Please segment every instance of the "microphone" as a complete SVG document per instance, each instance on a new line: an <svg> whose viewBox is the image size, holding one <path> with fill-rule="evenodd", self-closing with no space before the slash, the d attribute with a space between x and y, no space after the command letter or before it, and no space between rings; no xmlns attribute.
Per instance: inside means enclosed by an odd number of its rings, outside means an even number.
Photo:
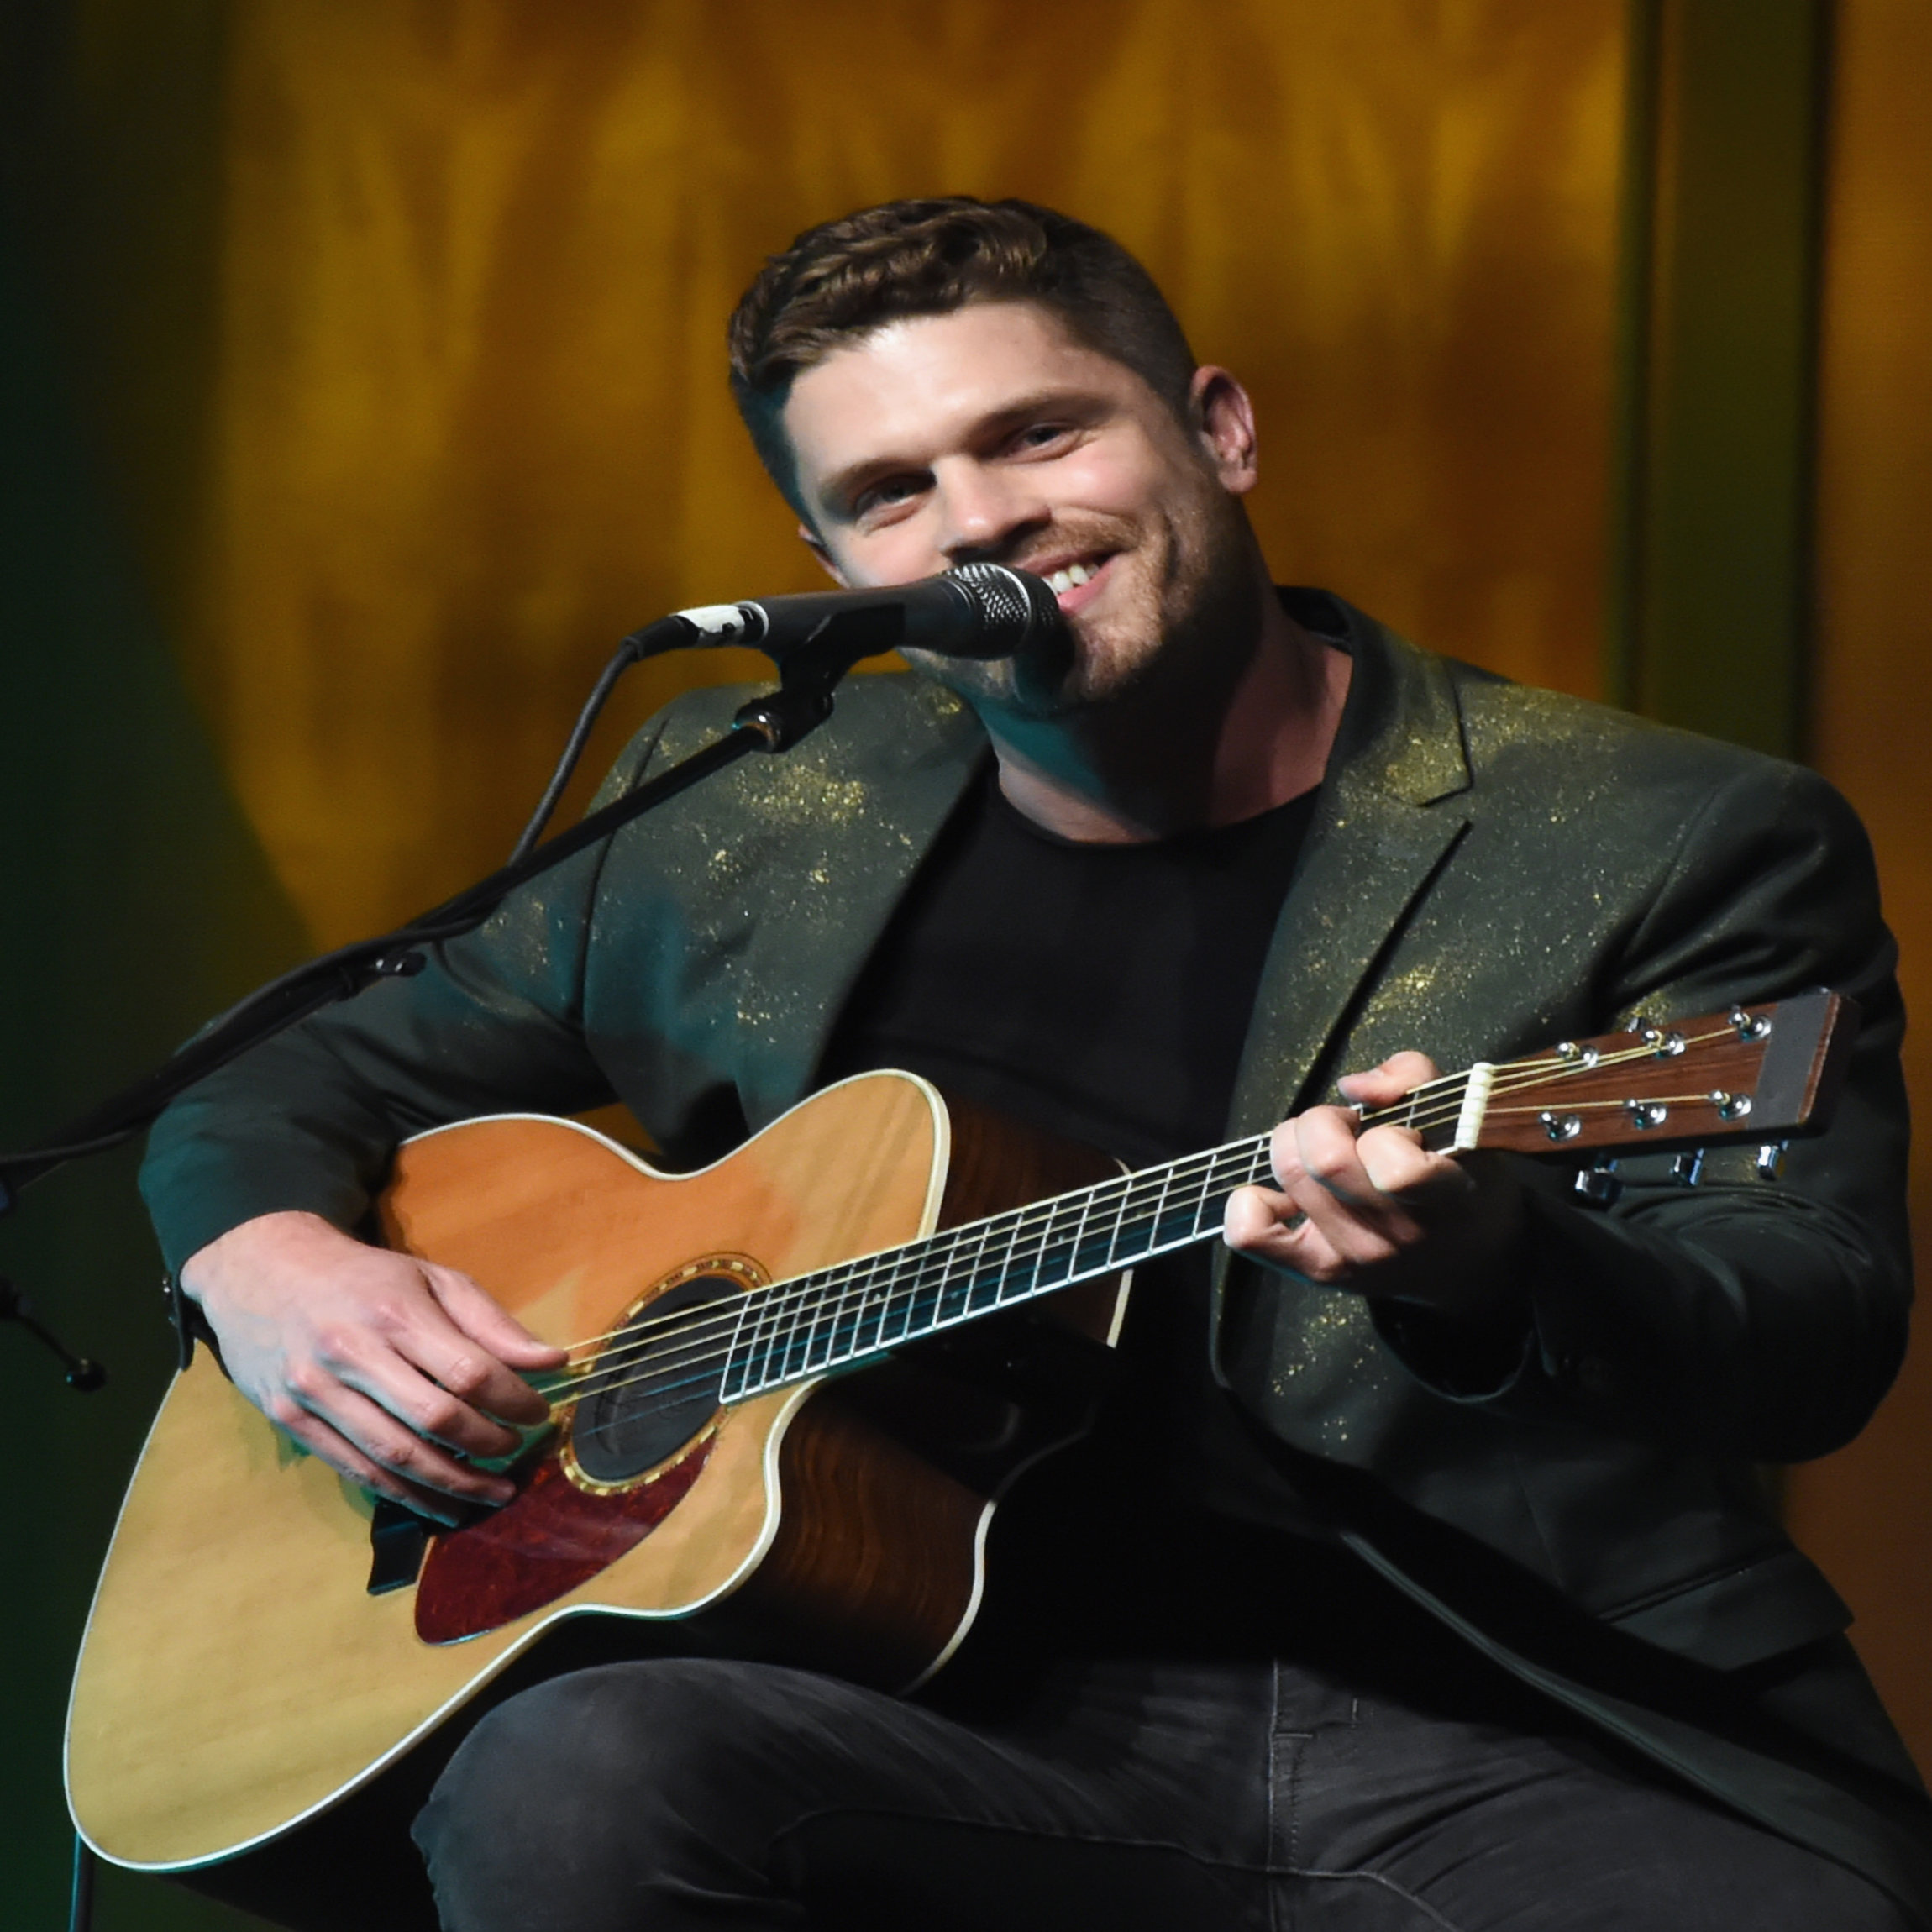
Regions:
<svg viewBox="0 0 1932 1932"><path fill-rule="evenodd" d="M902 648L972 659L1001 659L1065 637L1063 620L1054 593L1040 577L1005 565L975 561L911 583L860 590L837 590L692 607L675 613L674 618L701 633L685 643L752 645L778 659L813 638L829 621L847 617L870 618L877 637L866 642L867 654Z"/></svg>

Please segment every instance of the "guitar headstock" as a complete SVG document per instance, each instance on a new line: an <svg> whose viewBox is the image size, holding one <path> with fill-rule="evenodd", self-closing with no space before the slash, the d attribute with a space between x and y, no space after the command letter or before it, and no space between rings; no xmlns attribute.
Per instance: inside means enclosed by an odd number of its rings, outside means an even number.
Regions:
<svg viewBox="0 0 1932 1932"><path fill-rule="evenodd" d="M1417 1126L1426 1145L1440 1150L1502 1149L1533 1153L1622 1146L1665 1147L1780 1138L1825 1125L1859 1025L1856 1002L1821 989L1777 1002L1740 1006L1684 1021L1638 1021L1630 1031L1562 1043L1542 1054L1493 1065L1481 1062L1465 1074L1431 1084L1371 1119Z"/></svg>

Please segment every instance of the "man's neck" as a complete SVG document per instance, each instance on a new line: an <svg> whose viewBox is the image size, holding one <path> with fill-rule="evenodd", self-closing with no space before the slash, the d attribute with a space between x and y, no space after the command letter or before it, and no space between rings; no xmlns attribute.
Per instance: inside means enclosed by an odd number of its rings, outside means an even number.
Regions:
<svg viewBox="0 0 1932 1932"><path fill-rule="evenodd" d="M1047 831L1079 843L1139 843L1186 830L1235 823L1287 802L1320 783L1348 688L1352 662L1347 654L1294 622L1272 593L1264 597L1255 649L1231 682L1203 690L1192 708L1166 690L1150 703L1105 706L1047 723L982 712L998 757L1001 790L1014 806Z"/></svg>

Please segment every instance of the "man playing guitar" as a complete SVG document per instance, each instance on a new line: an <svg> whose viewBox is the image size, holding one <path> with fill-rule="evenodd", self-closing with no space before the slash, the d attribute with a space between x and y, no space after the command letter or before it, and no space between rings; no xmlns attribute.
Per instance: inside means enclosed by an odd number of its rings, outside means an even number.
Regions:
<svg viewBox="0 0 1932 1932"><path fill-rule="evenodd" d="M858 680L807 759L737 766L725 792L748 843L659 863L647 935L616 851L392 981L211 1079L162 1121L144 1181L165 1243L238 1389L349 1480L445 1522L515 1494L499 1458L546 1410L527 1379L562 1362L463 1274L353 1234L398 1140L470 1112L627 1100L676 1166L711 1160L808 1088L883 1065L1139 1168L1274 1118L1273 1184L1234 1194L1219 1268L1176 1258L1142 1272L1097 1428L1021 1485L994 1530L983 1626L924 1692L903 1699L806 1672L716 1658L647 1658L564 1676L502 1703L459 1749L415 1829L450 1929L816 1925L1433 1928L1882 1928L1932 1924L1932 1810L1842 1638L1843 1608L1780 1535L1751 1466L1825 1452L1856 1431L1896 1371L1907 1305L1898 1000L1863 838L1843 803L1809 774L1427 658L1323 592L1275 591L1240 501L1257 479L1253 412L1227 370L1200 365L1147 275L1105 236L1049 210L958 198L890 204L823 225L767 265L732 319L733 386L763 458L825 568L847 586L894 585L984 559L1045 576L1068 622L1068 662L915 660L913 676ZM1507 1156L1454 1157L1357 1112L1394 1102L1446 1064L1819 984L1856 995L1866 1027L1835 1121L1770 1179L1746 1148L1686 1184L1660 1158L1591 1199ZM822 824L821 877L760 865L760 827ZM813 991L753 997L754 949L784 943Z"/></svg>

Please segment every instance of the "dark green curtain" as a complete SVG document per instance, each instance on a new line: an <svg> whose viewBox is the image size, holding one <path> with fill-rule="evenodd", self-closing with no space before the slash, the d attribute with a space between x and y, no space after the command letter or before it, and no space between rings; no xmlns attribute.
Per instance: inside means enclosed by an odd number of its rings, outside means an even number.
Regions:
<svg viewBox="0 0 1932 1932"><path fill-rule="evenodd" d="M74 8L21 4L1 29L5 199L0 202L0 824L6 841L0 898L0 1146L27 1145L155 1061L203 1018L305 950L302 932L233 801L181 683L155 586L107 479L131 459L155 467L194 419L193 364L176 363L165 412L130 426L139 451L107 449L93 428L120 371L96 354L107 329L148 304L150 327L130 333L144 356L163 359L189 336L168 292L188 288L193 210L179 200L122 233L123 280L87 284L75 266L118 218L108 176L62 165L81 39ZM71 1844L60 1788L60 1735L71 1666L119 1495L173 1361L154 1247L133 1188L134 1149L67 1169L31 1189L0 1226L0 1266L74 1347L110 1364L108 1387L89 1396L66 1389L57 1364L16 1326L0 1326L0 1381L16 1452L4 1509L5 1646L0 1699L0 1924L26 1929L63 1925ZM157 1881L106 1873L95 1918L101 1932L185 1932L247 1923ZM170 111L191 125L179 87Z"/></svg>

